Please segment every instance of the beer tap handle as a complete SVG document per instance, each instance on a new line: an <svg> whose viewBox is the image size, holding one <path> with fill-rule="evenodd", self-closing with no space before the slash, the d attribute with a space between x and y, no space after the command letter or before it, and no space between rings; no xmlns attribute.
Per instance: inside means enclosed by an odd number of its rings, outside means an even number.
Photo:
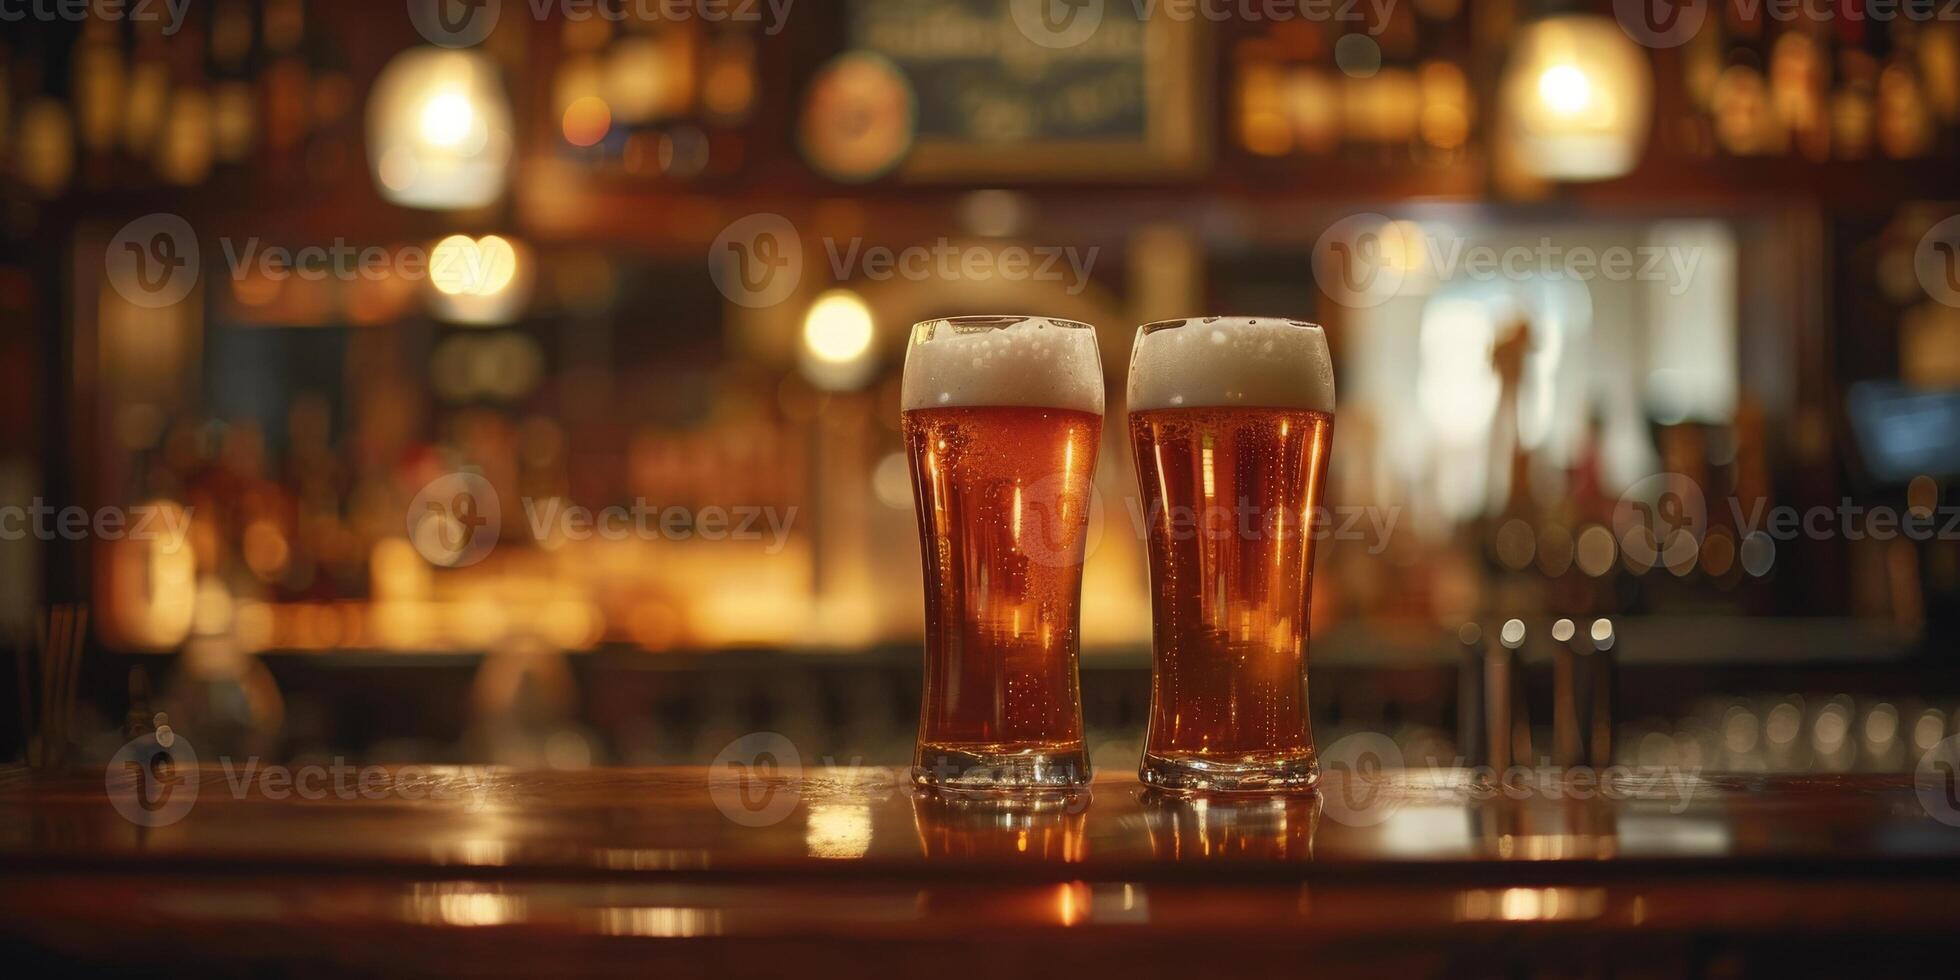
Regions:
<svg viewBox="0 0 1960 980"><path fill-rule="evenodd" d="M1577 627L1573 620L1561 617L1552 627L1552 637L1555 642L1553 664L1552 747L1554 764L1562 768L1584 765L1587 759L1584 732L1585 717L1591 700L1589 689L1582 697L1582 671L1572 645L1577 635Z"/></svg>
<svg viewBox="0 0 1960 980"><path fill-rule="evenodd" d="M1456 634L1460 644L1457 739L1458 753L1467 767L1486 763L1485 737L1484 657L1482 650L1483 632L1476 622L1464 622Z"/></svg>
<svg viewBox="0 0 1960 980"><path fill-rule="evenodd" d="M1594 769L1605 769L1613 762L1616 689L1616 632L1609 619L1601 618L1593 622L1590 632L1592 650L1589 692L1591 704L1588 721L1588 758Z"/></svg>
<svg viewBox="0 0 1960 980"><path fill-rule="evenodd" d="M1518 650L1523 644L1526 632L1522 620L1507 620L1487 645L1484 664L1485 734L1489 766L1500 774L1514 765L1518 712Z"/></svg>
<svg viewBox="0 0 1960 980"><path fill-rule="evenodd" d="M1527 689L1527 665L1524 649L1526 645L1526 628L1521 620L1511 620L1517 624L1517 642L1511 649L1511 754L1514 764L1529 766L1535 764L1538 758L1533 746L1530 702Z"/></svg>

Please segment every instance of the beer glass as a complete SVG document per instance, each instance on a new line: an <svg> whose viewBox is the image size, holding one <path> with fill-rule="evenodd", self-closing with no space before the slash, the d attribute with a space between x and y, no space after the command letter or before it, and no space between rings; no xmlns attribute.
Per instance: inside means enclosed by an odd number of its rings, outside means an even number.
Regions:
<svg viewBox="0 0 1960 980"><path fill-rule="evenodd" d="M1308 718L1306 663L1315 530L1331 440L1334 406L1333 372L1324 332L1316 325L1286 319L1204 317L1141 326L1133 350L1128 391L1129 420L1144 511L1153 608L1153 663L1151 709L1140 779L1166 790L1254 791L1300 789L1315 785L1319 771Z"/></svg>
<svg viewBox="0 0 1960 980"><path fill-rule="evenodd" d="M1095 330L1082 323L1034 317L980 316L926 321L913 326L902 381L902 428L907 443L920 529L926 621L924 688L913 774L915 784L962 789L1069 786L1087 782L1090 772L1083 741L1077 666L1079 607L1088 510L1105 398Z"/></svg>

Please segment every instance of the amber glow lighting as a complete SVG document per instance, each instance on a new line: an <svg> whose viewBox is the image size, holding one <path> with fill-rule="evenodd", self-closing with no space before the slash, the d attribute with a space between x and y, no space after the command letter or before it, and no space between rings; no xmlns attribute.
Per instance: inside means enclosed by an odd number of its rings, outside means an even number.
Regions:
<svg viewBox="0 0 1960 980"><path fill-rule="evenodd" d="M1604 180L1624 175L1636 165L1647 138L1653 73L1645 55L1609 18L1572 15L1547 18L1530 25L1518 37L1502 84L1501 105L1513 151L1522 168L1542 178L1566 181Z"/></svg>
<svg viewBox="0 0 1960 980"><path fill-rule="evenodd" d="M105 543L97 564L101 578L98 594L103 597L100 624L108 639L127 648L160 652L174 649L190 635L198 597L197 554L191 541L126 538ZM146 505L157 509L169 526L189 526L191 514L174 501L153 501Z"/></svg>
<svg viewBox="0 0 1960 980"><path fill-rule="evenodd" d="M612 115L609 105L599 97L587 96L574 100L565 110L562 120L562 129L565 140L575 146L586 147L595 145L604 139L611 129Z"/></svg>
<svg viewBox="0 0 1960 980"><path fill-rule="evenodd" d="M430 300L433 314L451 323L482 325L508 323L520 313L529 296L531 280L529 264L519 244L497 234L473 238L458 234L442 239L429 251Z"/></svg>
<svg viewBox="0 0 1960 980"><path fill-rule="evenodd" d="M871 312L861 297L848 289L834 289L820 295L808 310L803 324L800 363L806 378L819 387L835 390L853 389L866 379L872 366L870 354L875 331Z"/></svg>
<svg viewBox="0 0 1960 980"><path fill-rule="evenodd" d="M438 210L475 208L494 202L505 190L512 147L512 124L508 100L495 65L480 52L423 47L406 50L387 65L376 82L368 104L368 145L373 176L384 198L406 206Z"/></svg>

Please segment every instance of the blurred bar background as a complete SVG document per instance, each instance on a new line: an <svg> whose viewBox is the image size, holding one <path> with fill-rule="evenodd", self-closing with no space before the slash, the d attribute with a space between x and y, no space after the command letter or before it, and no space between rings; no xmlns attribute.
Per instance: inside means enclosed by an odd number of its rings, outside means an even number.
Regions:
<svg viewBox="0 0 1960 980"><path fill-rule="evenodd" d="M1479 757L1457 697L1468 629L1525 623L1517 664L1530 744L1552 751L1556 619L1612 648L1609 749L1617 762L1742 770L1905 771L1960 726L1960 535L1952 486L1960 460L1960 22L1863 16L1856 0L1819 19L1776 20L1761 6L1715 2L1690 38L1615 19L1615 4L1404 0L1341 17L1144 16L1112 2L1085 43L1041 44L992 0L754 4L751 18L660 17L657 5L503 6L480 39L387 5L223 0L190 5L181 25L97 16L13 23L0 47L0 500L21 522L119 508L183 535L0 533L0 627L24 649L52 607L88 604L70 754L107 759L132 729L167 723L209 754L559 767L706 761L747 731L785 732L810 758L903 764L914 739L922 620L916 526L897 420L903 337L913 321L958 313L1039 312L1098 324L1111 394L1082 624L1085 713L1097 766L1134 767L1147 714L1150 606L1120 394L1135 324L1204 312L1302 317L1328 326L1341 388L1329 498L1342 509L1318 560L1310 688L1322 745L1350 731L1389 733L1411 762ZM463 553L483 514L441 506L458 474L499 505L488 553ZM652 533L584 534L554 518L570 507L644 514ZM32 754L25 725L0 731L4 755ZM1920 519L1925 535L1887 534L1877 514Z"/></svg>

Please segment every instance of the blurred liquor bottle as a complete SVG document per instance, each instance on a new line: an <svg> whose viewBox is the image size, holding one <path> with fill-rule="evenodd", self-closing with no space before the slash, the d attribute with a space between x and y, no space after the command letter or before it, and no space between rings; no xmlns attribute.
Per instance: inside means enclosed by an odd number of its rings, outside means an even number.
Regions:
<svg viewBox="0 0 1960 980"><path fill-rule="evenodd" d="M212 156L220 165L240 166L250 157L259 131L258 108L259 94L252 83L255 66L255 28L253 8L243 0L222 0L211 7L205 71L211 81L211 110ZM272 11L267 8L268 28Z"/></svg>
<svg viewBox="0 0 1960 980"><path fill-rule="evenodd" d="M567 22L559 35L551 97L562 156L594 171L654 179L687 180L729 174L738 169L747 151L744 130L753 113L759 90L757 43L753 24L732 21L705 24L697 19L675 20L630 13L616 25L601 18Z"/></svg>
<svg viewBox="0 0 1960 980"><path fill-rule="evenodd" d="M1336 157L1362 163L1451 163L1467 144L1475 109L1466 75L1467 43L1458 0L1428 0L1354 12L1360 17L1298 18L1259 23L1232 44L1230 84L1233 95L1233 136L1239 150L1260 157Z"/></svg>

